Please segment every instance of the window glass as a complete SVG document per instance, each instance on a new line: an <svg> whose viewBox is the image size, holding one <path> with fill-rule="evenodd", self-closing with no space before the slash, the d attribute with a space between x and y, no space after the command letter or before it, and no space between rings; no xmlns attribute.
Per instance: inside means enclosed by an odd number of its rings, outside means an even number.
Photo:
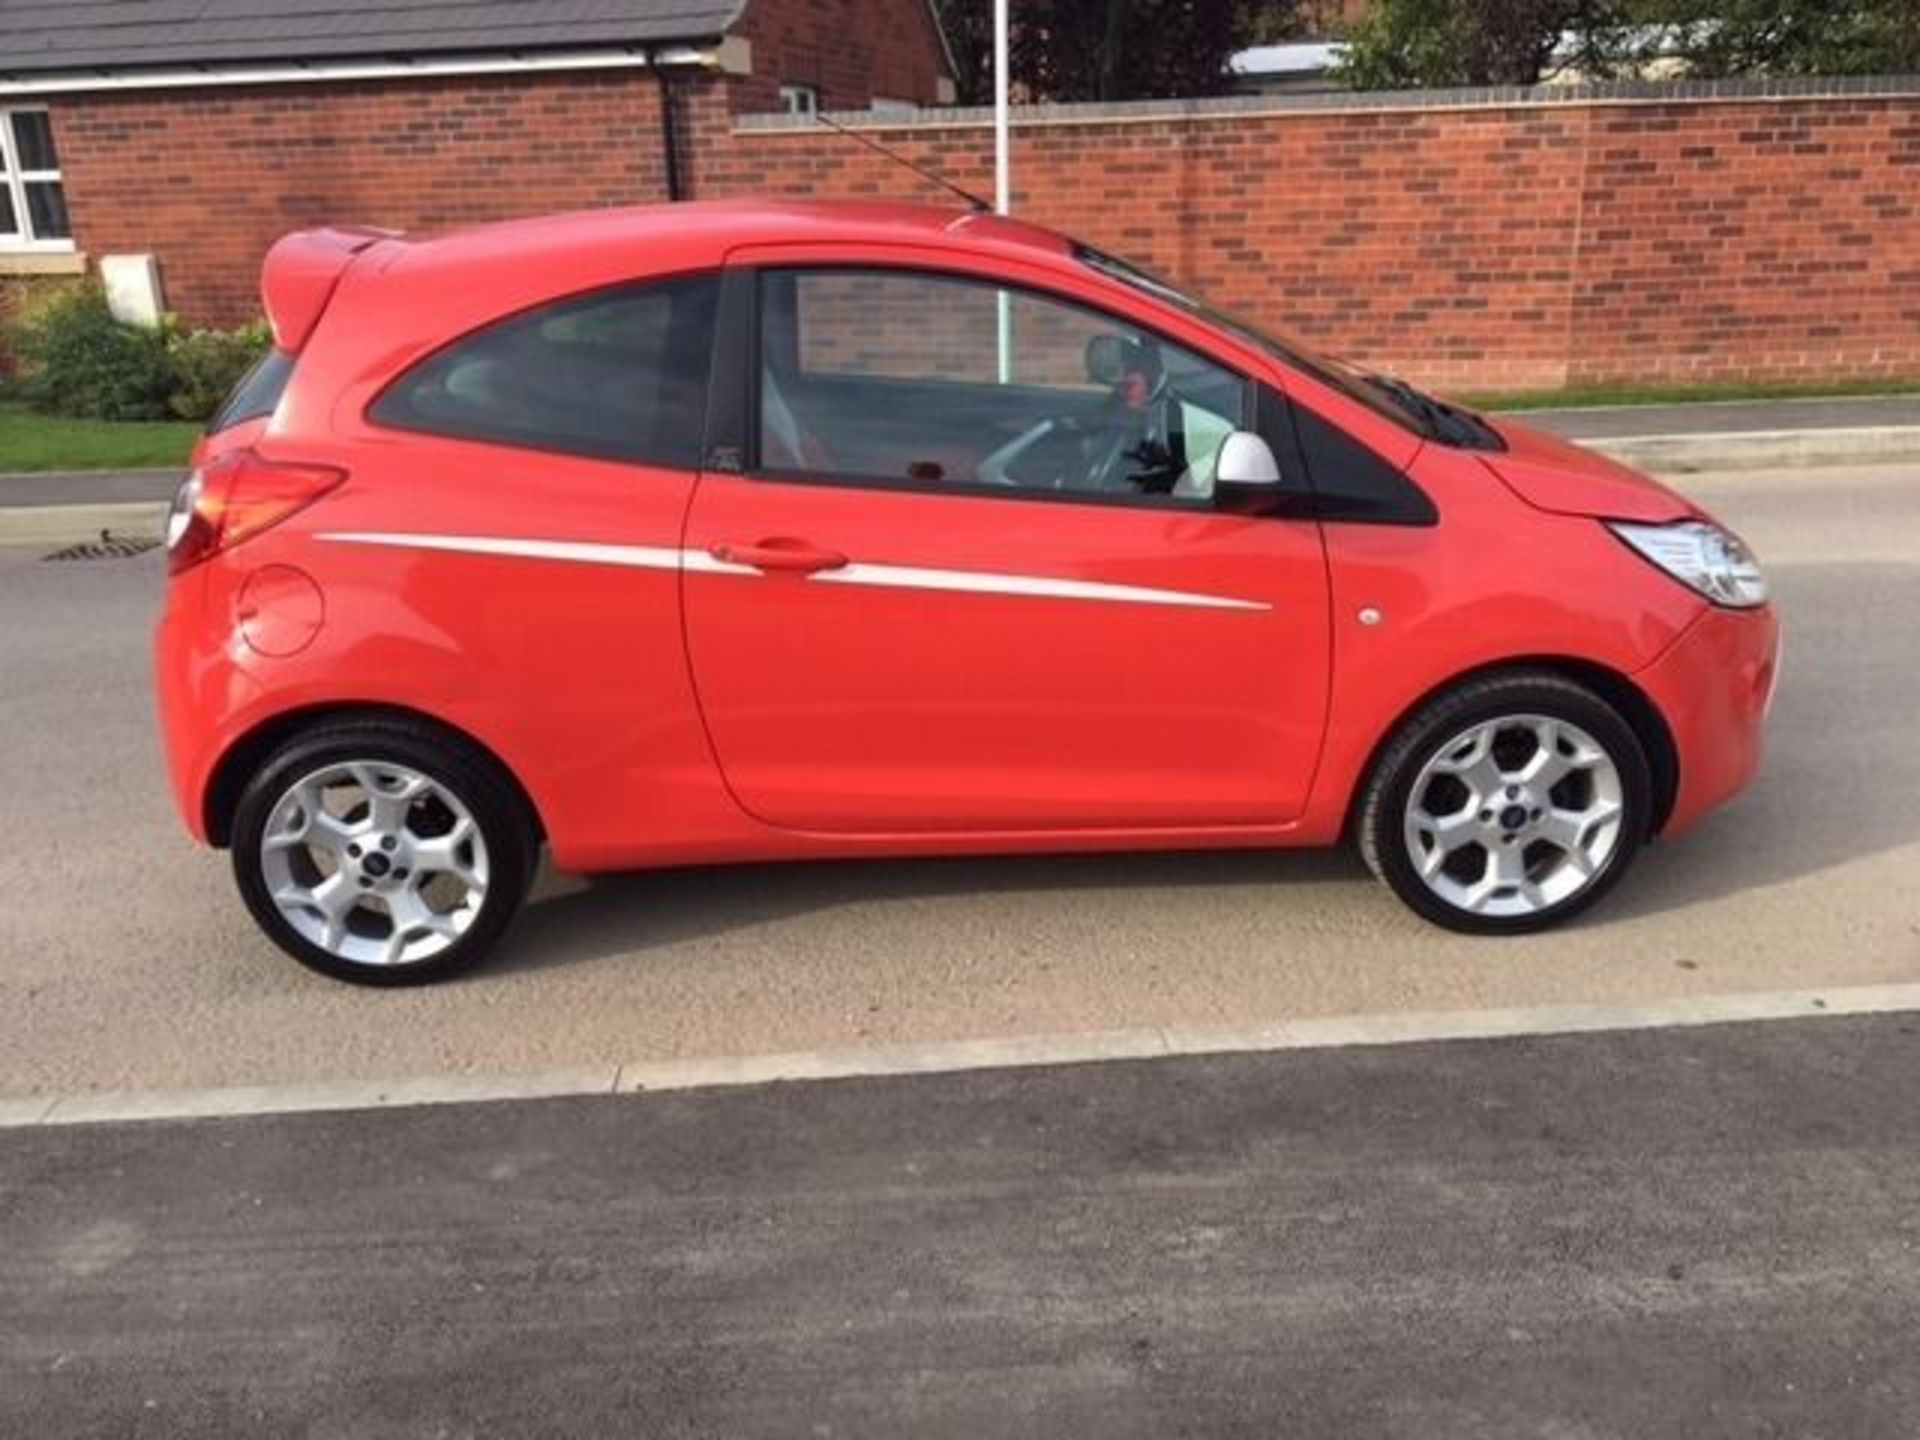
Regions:
<svg viewBox="0 0 1920 1440"><path fill-rule="evenodd" d="M43 111L19 111L12 116L16 151L22 171L54 171L59 169L49 114Z"/></svg>
<svg viewBox="0 0 1920 1440"><path fill-rule="evenodd" d="M1245 381L1204 357L1106 314L1065 301L967 279L902 271L831 270L771 272L762 278L761 464L772 471L958 486L1054 491L1079 496L1209 498L1218 450L1248 412Z"/></svg>
<svg viewBox="0 0 1920 1440"><path fill-rule="evenodd" d="M24 185L29 216L34 235L41 240L66 239L71 237L70 222L61 186L55 183L36 181L29 181Z"/></svg>
<svg viewBox="0 0 1920 1440"><path fill-rule="evenodd" d="M246 374L208 425L208 434L216 434L242 422L269 416L275 411L293 373L295 358L275 348L261 358Z"/></svg>
<svg viewBox="0 0 1920 1440"><path fill-rule="evenodd" d="M70 249L72 231L59 170L50 117L44 109L0 110L0 245L16 248Z"/></svg>
<svg viewBox="0 0 1920 1440"><path fill-rule="evenodd" d="M376 423L461 438L697 469L702 451L717 285L712 276L699 276L577 297L505 320L449 346L410 371L377 402L371 414Z"/></svg>

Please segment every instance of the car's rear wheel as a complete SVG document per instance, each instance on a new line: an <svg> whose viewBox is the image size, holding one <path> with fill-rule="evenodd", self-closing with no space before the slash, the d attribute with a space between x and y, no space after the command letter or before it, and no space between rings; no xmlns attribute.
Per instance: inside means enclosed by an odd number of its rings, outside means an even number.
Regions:
<svg viewBox="0 0 1920 1440"><path fill-rule="evenodd" d="M444 978L478 963L502 934L524 900L537 854L537 837L521 795L493 760L459 738L403 719L325 723L278 746L252 777L239 799L232 838L233 864L243 899L267 935L300 962L331 977L368 985L408 985Z"/></svg>
<svg viewBox="0 0 1920 1440"><path fill-rule="evenodd" d="M1358 842L1368 864L1414 911L1443 926L1472 933L1518 933L1543 929L1568 919L1598 900L1626 872L1648 832L1653 781L1645 751L1629 722L1593 690L1551 672L1525 671L1493 675L1463 685L1425 706L1395 734L1374 769L1361 805Z"/></svg>

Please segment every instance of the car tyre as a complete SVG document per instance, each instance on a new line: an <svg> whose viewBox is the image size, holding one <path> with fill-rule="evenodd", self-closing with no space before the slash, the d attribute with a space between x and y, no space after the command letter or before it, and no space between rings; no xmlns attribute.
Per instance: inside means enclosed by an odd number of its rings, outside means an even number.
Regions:
<svg viewBox="0 0 1920 1440"><path fill-rule="evenodd" d="M456 734L403 718L365 718L320 723L279 744L260 764L239 796L230 844L237 885L253 918L273 941L301 964L335 979L370 986L409 986L441 980L478 965L504 933L525 900L539 857L538 829L521 791L493 757Z"/></svg>
<svg viewBox="0 0 1920 1440"><path fill-rule="evenodd" d="M1500 672L1462 684L1422 706L1393 734L1371 771L1358 811L1357 842L1368 867L1414 912L1447 929L1482 935L1531 933L1565 922L1599 900L1622 878L1649 836L1653 775L1644 747L1630 722L1589 687L1547 670Z"/></svg>

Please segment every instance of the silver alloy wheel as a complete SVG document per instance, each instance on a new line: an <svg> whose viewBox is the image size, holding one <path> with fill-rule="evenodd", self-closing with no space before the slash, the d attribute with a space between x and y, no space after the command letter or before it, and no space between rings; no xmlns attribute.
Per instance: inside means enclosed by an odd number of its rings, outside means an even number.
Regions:
<svg viewBox="0 0 1920 1440"><path fill-rule="evenodd" d="M1589 733L1565 720L1536 714L1517 714L1477 723L1443 744L1421 770L1410 791L1404 821L1404 841L1416 874L1436 896L1459 910L1492 917L1528 916L1571 899L1602 873L1618 847L1625 815L1624 786L1615 761Z"/></svg>
<svg viewBox="0 0 1920 1440"><path fill-rule="evenodd" d="M488 893L490 866L484 837L468 806L448 786L406 765L365 759L329 765L296 781L276 800L261 837L260 856L265 887L282 916L305 940L338 958L363 965L404 965L434 958L458 941L476 921Z"/></svg>

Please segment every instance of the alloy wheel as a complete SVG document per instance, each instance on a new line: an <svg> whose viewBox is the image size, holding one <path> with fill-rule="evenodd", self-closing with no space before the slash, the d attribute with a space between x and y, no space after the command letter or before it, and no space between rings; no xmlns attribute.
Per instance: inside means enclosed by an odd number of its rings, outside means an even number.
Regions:
<svg viewBox="0 0 1920 1440"><path fill-rule="evenodd" d="M1619 848L1626 811L1624 783L1616 760L1586 730L1563 719L1539 714L1515 714L1478 722L1443 743L1420 770L1410 790L1404 818L1404 842L1416 876L1436 897L1459 911L1487 917L1524 917L1564 904L1595 883Z"/></svg>
<svg viewBox="0 0 1920 1440"><path fill-rule="evenodd" d="M449 786L419 770L389 761L349 760L312 771L288 786L272 806L260 840L261 875L273 904L297 934L335 958L360 965L391 967L415 964L441 955L468 933L484 906L492 877L488 849L471 809Z"/></svg>

